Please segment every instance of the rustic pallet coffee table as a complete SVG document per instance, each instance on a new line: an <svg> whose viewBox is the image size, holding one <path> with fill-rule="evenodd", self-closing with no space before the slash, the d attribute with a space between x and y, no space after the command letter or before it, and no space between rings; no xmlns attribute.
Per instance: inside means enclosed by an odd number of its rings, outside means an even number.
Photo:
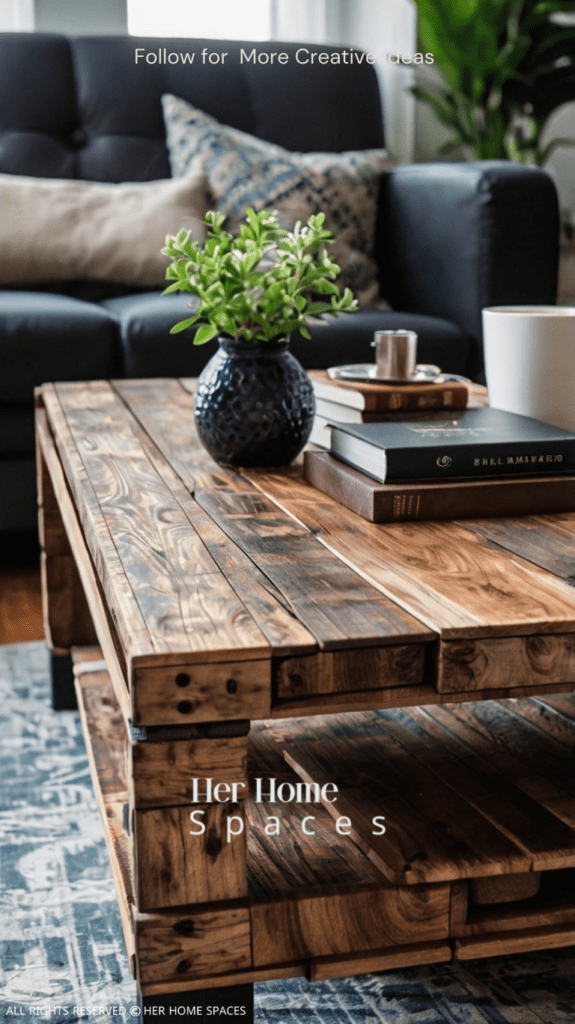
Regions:
<svg viewBox="0 0 575 1024"><path fill-rule="evenodd" d="M77 694L116 882L130 962L148 1012L227 995L239 1006L254 981L305 975L311 980L415 964L559 946L575 942L575 780L571 769L575 726L575 617L575 515L435 523L369 524L305 484L297 466L283 472L226 471L212 462L194 438L191 381L159 380L45 385L37 391L38 470L45 623L54 666L56 707L70 703L66 674L75 647Z"/></svg>

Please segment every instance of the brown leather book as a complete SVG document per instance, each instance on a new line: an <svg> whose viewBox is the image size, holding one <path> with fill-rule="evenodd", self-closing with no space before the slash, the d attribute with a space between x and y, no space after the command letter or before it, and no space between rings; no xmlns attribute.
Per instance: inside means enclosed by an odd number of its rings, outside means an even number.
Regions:
<svg viewBox="0 0 575 1024"><path fill-rule="evenodd" d="M313 370L308 372L313 384L316 398L335 403L366 412L395 412L455 409L463 409L467 407L469 394L467 385L459 382L408 384L401 385L365 382L339 381L332 380L324 370Z"/></svg>
<svg viewBox="0 0 575 1024"><path fill-rule="evenodd" d="M378 523L416 519L429 520L548 514L575 511L575 476L566 474L561 475L505 478L458 479L450 482L427 480L403 482L381 483L333 457L327 452L310 450L304 453L304 477L310 484L369 521Z"/></svg>

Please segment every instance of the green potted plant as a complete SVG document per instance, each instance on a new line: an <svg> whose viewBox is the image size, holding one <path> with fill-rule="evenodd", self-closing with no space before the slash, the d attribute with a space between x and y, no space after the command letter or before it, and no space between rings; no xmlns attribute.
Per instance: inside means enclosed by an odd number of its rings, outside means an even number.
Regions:
<svg viewBox="0 0 575 1024"><path fill-rule="evenodd" d="M218 337L220 347L199 376L195 402L195 417L201 442L217 461L246 466L286 465L303 449L311 431L315 409L312 385L301 365L288 351L289 338L295 330L310 340L307 318L325 313L352 312L358 304L348 288L342 293L334 281L340 270L325 250L333 235L323 227L325 216L321 213L310 217L306 225L297 224L291 232L280 227L274 215L266 210L256 213L250 208L236 238L223 229L224 215L211 210L204 220L210 226L204 245L192 240L185 229L169 239L163 253L171 259L166 276L171 282L164 292L185 291L197 297L193 315L172 327L172 334L198 325L193 342L198 346Z"/></svg>
<svg viewBox="0 0 575 1024"><path fill-rule="evenodd" d="M444 153L459 151L474 159L507 159L543 165L556 146L575 144L573 139L556 139L544 145L543 136L549 117L559 106L575 98L575 4L570 0L415 0L419 17L419 34L424 48L432 52L443 83L430 87L416 86L413 91L418 98L431 106L439 120L451 130L452 136L439 150Z"/></svg>

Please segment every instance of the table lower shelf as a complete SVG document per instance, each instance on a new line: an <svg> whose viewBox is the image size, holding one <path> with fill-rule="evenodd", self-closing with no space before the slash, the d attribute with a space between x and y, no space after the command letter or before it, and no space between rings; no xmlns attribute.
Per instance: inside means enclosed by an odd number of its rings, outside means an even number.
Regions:
<svg viewBox="0 0 575 1024"><path fill-rule="evenodd" d="M76 684L93 777L111 859L131 966L145 994L184 991L301 975L313 980L430 963L570 945L575 940L575 783L565 772L575 740L575 697L564 697L343 715L252 723L249 744L250 796L244 801L247 875L245 893L237 898L158 906L168 862L164 838L156 825L175 808L150 809L154 826L146 847L135 849L129 826L135 791L126 773L126 735L106 670L79 673ZM255 778L296 785L303 780L338 779L338 805L267 802L255 800ZM201 858L218 856L218 844L209 849L203 839L182 861L192 873L202 869ZM375 814L386 815L386 834L373 838L365 819L367 792ZM138 910L134 871L148 877L148 911ZM76 654L78 664L100 656L98 650ZM181 843L198 843L198 839L182 829ZM351 825L337 828L335 817L348 817ZM189 823L189 803L182 808Z"/></svg>

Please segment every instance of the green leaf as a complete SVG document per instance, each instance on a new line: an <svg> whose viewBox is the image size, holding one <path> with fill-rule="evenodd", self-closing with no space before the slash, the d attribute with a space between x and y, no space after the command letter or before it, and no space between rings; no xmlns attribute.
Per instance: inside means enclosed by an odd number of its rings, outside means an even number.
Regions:
<svg viewBox="0 0 575 1024"><path fill-rule="evenodd" d="M218 328L210 324L204 324L197 331L194 338L194 345L201 345L206 343L214 338L218 335Z"/></svg>
<svg viewBox="0 0 575 1024"><path fill-rule="evenodd" d="M322 313L330 311L331 305L328 303L315 302L310 304L306 310L305 316L317 316L322 314Z"/></svg>
<svg viewBox="0 0 575 1024"><path fill-rule="evenodd" d="M193 317L180 322L170 329L170 334L174 334L179 333L188 328L197 322L198 317L197 315Z"/></svg>
<svg viewBox="0 0 575 1024"><path fill-rule="evenodd" d="M193 294L193 288L189 285L183 284L179 280L166 287L162 293L164 295L176 292L187 291Z"/></svg>

